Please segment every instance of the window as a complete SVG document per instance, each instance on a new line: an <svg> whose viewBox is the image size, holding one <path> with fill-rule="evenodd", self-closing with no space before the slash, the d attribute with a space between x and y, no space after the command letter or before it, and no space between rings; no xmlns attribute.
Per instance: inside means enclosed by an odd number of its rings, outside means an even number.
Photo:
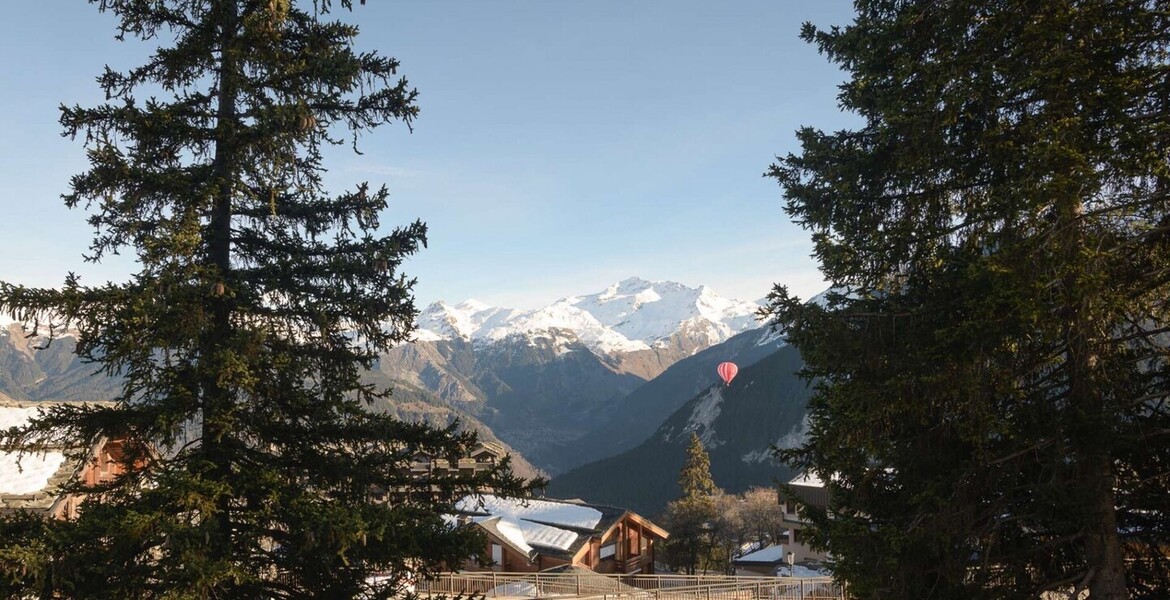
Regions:
<svg viewBox="0 0 1170 600"><path fill-rule="evenodd" d="M600 559L612 558L616 555L617 542L612 542L602 546L600 550Z"/></svg>
<svg viewBox="0 0 1170 600"><path fill-rule="evenodd" d="M502 546L498 544L492 543L491 546L491 557L492 555L493 566L500 567L503 563L503 553Z"/></svg>

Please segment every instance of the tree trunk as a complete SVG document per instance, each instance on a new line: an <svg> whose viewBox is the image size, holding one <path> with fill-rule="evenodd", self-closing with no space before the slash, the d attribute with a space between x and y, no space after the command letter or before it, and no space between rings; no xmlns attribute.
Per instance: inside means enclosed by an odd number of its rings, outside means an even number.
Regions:
<svg viewBox="0 0 1170 600"><path fill-rule="evenodd" d="M1113 460L1101 438L1112 434L1113 424L1099 380L1094 374L1098 362L1095 349L1097 343L1089 307L1093 305L1095 290L1086 288L1084 282L1095 268L1092 258L1087 258L1082 201L1070 190L1060 208L1060 219L1065 230L1063 256L1066 273L1063 282L1062 314L1065 320L1064 339L1067 354L1069 414L1073 416L1069 432L1078 470L1070 483L1076 487L1072 492L1079 498L1087 520L1084 546L1085 560L1090 574L1088 589L1093 600L1128 600L1124 561L1118 532L1114 491Z"/></svg>
<svg viewBox="0 0 1170 600"><path fill-rule="evenodd" d="M224 438L229 434L225 424L232 406L231 391L220 383L219 375L224 367L221 353L232 338L230 287L232 201L235 154L235 133L238 59L235 54L235 42L238 17L236 0L226 0L218 3L221 11L220 58L218 73L218 98L213 174L214 198L208 226L207 263L219 277L207 291L211 321L203 342L201 360L204 378L202 386L203 398L202 448L213 469L211 475L217 482L230 479L231 464ZM229 541L232 534L231 499L223 496L218 503L216 535ZM233 546L229 543L215 545L222 548Z"/></svg>

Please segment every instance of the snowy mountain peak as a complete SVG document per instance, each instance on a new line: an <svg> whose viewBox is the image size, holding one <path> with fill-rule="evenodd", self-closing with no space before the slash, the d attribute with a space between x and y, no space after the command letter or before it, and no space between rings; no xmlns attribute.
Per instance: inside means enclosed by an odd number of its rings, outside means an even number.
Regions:
<svg viewBox="0 0 1170 600"><path fill-rule="evenodd" d="M606 353L635 351L668 344L672 337L682 334L701 341L702 346L719 343L740 332L761 326L755 317L759 304L723 298L706 286L691 288L675 282L646 280L632 277L609 286L600 293L563 298L545 307L527 312L495 307L471 299L454 306L439 302L431 305L419 315L417 340L430 340L459 338L483 342L498 341L516 334L523 334L533 338L555 339L560 335L555 330L571 330L581 342L594 351Z"/></svg>

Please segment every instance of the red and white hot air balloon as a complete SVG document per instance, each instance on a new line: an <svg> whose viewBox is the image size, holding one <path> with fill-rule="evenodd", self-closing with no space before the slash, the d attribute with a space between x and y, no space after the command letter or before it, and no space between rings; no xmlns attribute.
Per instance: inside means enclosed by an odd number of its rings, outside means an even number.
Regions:
<svg viewBox="0 0 1170 600"><path fill-rule="evenodd" d="M738 366L731 362L724 362L718 365L717 370L718 375L720 376L726 385L729 385L732 380L736 375L738 371Z"/></svg>

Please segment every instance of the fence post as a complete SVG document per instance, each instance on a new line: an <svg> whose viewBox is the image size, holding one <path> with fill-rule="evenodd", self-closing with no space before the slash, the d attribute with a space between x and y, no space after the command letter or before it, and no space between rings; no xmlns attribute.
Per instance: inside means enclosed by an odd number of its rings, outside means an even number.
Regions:
<svg viewBox="0 0 1170 600"><path fill-rule="evenodd" d="M804 581L802 578L800 581L800 600L804 600L805 596L805 590Z"/></svg>
<svg viewBox="0 0 1170 600"><path fill-rule="evenodd" d="M580 573L575 573L576 587L576 595L579 596L581 595L581 582Z"/></svg>

